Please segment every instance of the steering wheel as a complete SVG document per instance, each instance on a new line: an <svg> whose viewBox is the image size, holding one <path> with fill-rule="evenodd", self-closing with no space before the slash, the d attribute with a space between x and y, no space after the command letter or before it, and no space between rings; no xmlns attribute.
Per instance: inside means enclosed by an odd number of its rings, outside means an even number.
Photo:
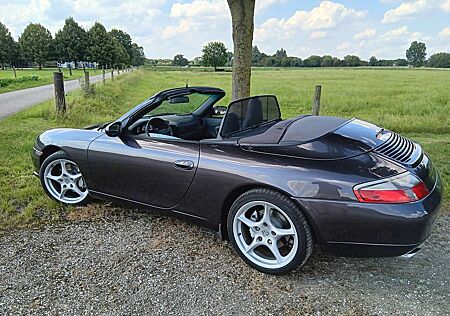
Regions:
<svg viewBox="0 0 450 316"><path fill-rule="evenodd" d="M173 136L173 131L169 123L162 119L158 117L154 117L149 120L148 121L145 127L145 133L150 137L150 133L154 133L166 135Z"/></svg>

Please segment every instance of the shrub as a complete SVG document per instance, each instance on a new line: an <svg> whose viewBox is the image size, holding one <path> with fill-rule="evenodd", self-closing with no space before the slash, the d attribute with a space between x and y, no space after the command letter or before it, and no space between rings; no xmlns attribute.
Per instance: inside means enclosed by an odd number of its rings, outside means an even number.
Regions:
<svg viewBox="0 0 450 316"><path fill-rule="evenodd" d="M4 87L8 86L12 84L27 82L32 81L38 81L39 79L39 77L34 75L32 76L24 76L16 79L6 78L0 78L0 87Z"/></svg>

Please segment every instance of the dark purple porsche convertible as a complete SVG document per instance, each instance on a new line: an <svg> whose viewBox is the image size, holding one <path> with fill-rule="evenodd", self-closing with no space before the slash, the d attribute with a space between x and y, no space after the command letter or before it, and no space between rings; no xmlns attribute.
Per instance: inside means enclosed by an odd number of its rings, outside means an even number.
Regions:
<svg viewBox="0 0 450 316"><path fill-rule="evenodd" d="M189 87L166 90L156 94L113 122L81 129L55 129L44 132L36 140L32 153L35 170L45 191L51 198L66 204L86 204L93 198L105 199L151 209L181 217L213 230L230 241L243 260L260 271L275 274L285 273L304 265L316 246L328 253L341 256L370 257L412 255L430 234L442 200L442 186L440 178L430 159L418 144L393 132L360 120L335 117L303 115L283 120L276 97L268 94L234 101L227 107L216 105L225 95L224 90L208 87Z"/></svg>

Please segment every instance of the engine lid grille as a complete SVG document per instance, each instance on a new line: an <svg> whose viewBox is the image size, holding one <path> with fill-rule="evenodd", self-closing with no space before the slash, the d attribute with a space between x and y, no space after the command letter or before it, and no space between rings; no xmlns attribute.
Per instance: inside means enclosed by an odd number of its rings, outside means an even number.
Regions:
<svg viewBox="0 0 450 316"><path fill-rule="evenodd" d="M374 151L389 158L402 163L409 164L413 164L419 157L421 153L421 147L410 140L400 135L393 132L388 132L392 135L381 145L377 147ZM387 133L383 133L385 138Z"/></svg>

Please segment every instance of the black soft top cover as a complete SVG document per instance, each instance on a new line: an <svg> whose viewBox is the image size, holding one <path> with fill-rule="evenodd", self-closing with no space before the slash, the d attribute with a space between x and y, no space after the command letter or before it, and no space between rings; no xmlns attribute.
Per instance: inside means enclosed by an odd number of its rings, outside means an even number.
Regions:
<svg viewBox="0 0 450 316"><path fill-rule="evenodd" d="M342 118L329 116L322 116L300 115L301 116L278 122L272 126L263 133L256 135L239 139L239 144L244 145L271 145L275 144L284 145L288 145L306 143L330 133L336 130L347 123L350 120Z"/></svg>

